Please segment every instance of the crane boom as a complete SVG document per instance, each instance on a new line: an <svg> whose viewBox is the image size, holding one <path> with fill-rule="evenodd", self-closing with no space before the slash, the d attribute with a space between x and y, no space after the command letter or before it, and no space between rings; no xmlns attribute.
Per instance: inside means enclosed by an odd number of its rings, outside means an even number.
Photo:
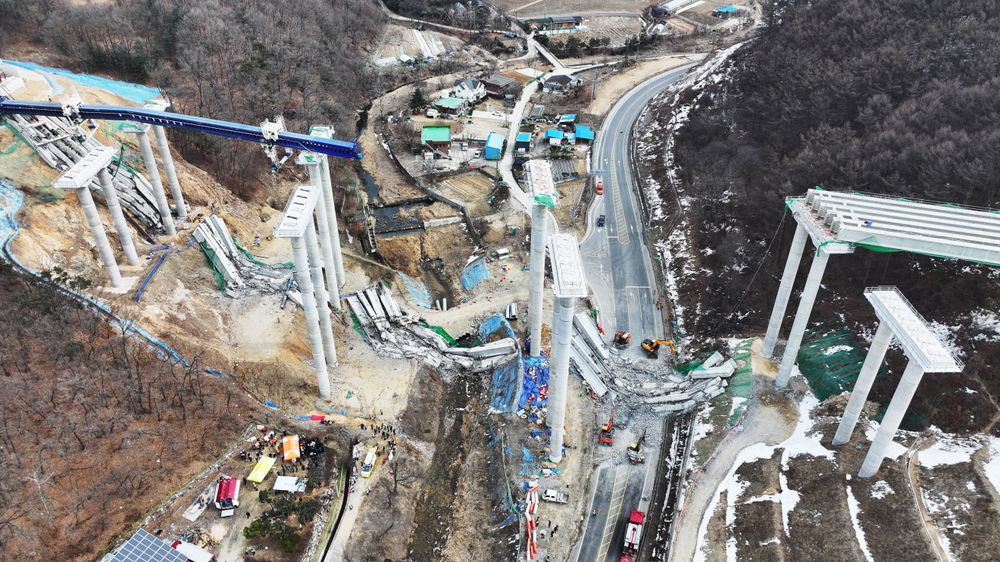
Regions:
<svg viewBox="0 0 1000 562"><path fill-rule="evenodd" d="M317 153L345 159L358 159L362 156L356 143L281 131L274 138L259 127L213 119L142 108L81 104L73 108L73 117L83 119L127 121L174 128L228 138ZM0 96L0 115L14 114L59 117L68 117L65 105L57 102L34 102L14 100Z"/></svg>

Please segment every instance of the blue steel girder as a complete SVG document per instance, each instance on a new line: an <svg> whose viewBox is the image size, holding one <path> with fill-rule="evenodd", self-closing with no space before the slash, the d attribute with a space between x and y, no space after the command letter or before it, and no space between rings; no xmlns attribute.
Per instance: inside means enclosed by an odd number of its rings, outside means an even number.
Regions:
<svg viewBox="0 0 1000 562"><path fill-rule="evenodd" d="M79 108L78 117L85 119L136 122L152 125L168 127L239 140L268 144L260 127L206 118L148 109L113 106L81 104ZM274 144L281 147L322 154L345 159L358 159L362 157L357 143L282 131ZM64 117L62 104L54 102L32 102L13 100L0 96L0 115L14 114Z"/></svg>

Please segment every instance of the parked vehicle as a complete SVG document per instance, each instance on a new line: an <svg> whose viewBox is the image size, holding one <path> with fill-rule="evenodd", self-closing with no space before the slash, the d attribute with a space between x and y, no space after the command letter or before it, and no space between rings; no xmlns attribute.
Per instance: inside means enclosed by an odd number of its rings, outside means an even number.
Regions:
<svg viewBox="0 0 1000 562"><path fill-rule="evenodd" d="M431 108L426 111L426 117L431 118L435 118L439 117L440 114L438 110L433 108Z"/></svg>
<svg viewBox="0 0 1000 562"><path fill-rule="evenodd" d="M549 502L556 503L564 504L568 502L568 499L565 493L554 489L546 489L541 496L541 500Z"/></svg>
<svg viewBox="0 0 1000 562"><path fill-rule="evenodd" d="M598 177L595 183L595 191L596 195L604 195L604 183L602 178Z"/></svg>
<svg viewBox="0 0 1000 562"><path fill-rule="evenodd" d="M622 553L624 557L638 557L645 515L644 512L635 510L631 512L626 528L624 543Z"/></svg>
<svg viewBox="0 0 1000 562"><path fill-rule="evenodd" d="M604 227L606 223L606 215L603 214L598 217L597 222L597 227Z"/></svg>

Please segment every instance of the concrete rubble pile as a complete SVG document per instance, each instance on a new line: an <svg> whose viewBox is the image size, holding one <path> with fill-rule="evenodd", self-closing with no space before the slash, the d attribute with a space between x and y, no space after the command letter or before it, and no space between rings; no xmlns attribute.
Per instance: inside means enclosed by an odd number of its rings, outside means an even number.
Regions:
<svg viewBox="0 0 1000 562"><path fill-rule="evenodd" d="M9 115L4 118L20 137L24 139L49 166L62 172L68 170L90 151L101 146L97 140L84 134L83 130L64 118L58 117ZM109 167L114 187L122 204L132 217L157 233L163 230L161 217L156 205L149 179L129 167L120 165L116 162ZM100 183L95 180L91 186L93 192L103 198Z"/></svg>
<svg viewBox="0 0 1000 562"><path fill-rule="evenodd" d="M253 261L237 247L228 228L220 217L211 214L193 232L193 237L213 254L211 258L214 266L224 281L226 294L233 297L254 294L279 292L287 288L292 274L290 269L265 265ZM293 295L289 294L291 299L301 304Z"/></svg>
<svg viewBox="0 0 1000 562"><path fill-rule="evenodd" d="M723 393L728 383L725 379L733 375L736 367L732 359L726 360L718 351L687 375L682 375L663 362L638 361L622 356L608 348L590 318L584 312L578 312L574 318L575 335L573 339L571 361L593 392L599 396L603 396L613 389L617 394L617 398L644 407L657 414L686 412L692 410L698 403L713 399Z"/></svg>
<svg viewBox="0 0 1000 562"><path fill-rule="evenodd" d="M496 368L515 358L517 353L515 340L507 338L472 348L450 347L443 337L432 329L420 325L418 316L406 313L399 307L388 288L379 283L344 297L350 309L376 351L382 355L394 358L418 359L446 375L455 372L481 372Z"/></svg>

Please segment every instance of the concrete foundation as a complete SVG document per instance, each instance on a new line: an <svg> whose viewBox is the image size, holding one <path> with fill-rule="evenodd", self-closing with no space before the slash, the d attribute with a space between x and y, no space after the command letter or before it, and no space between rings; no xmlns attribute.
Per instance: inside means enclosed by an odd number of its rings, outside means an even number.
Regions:
<svg viewBox="0 0 1000 562"><path fill-rule="evenodd" d="M888 450L890 444L906 412L924 372L917 362L910 361L907 366L883 418L882 422L866 456L858 475L865 478L875 475L878 470Z"/></svg>
<svg viewBox="0 0 1000 562"><path fill-rule="evenodd" d="M161 217L165 232L168 236L172 236L176 234L176 230L169 204L165 194L151 145L147 134L145 130L139 129L136 133L151 186L156 204Z"/></svg>
<svg viewBox="0 0 1000 562"><path fill-rule="evenodd" d="M554 462L561 462L565 430L565 414L568 390L568 378L572 339L574 331L572 324L576 299L572 297L555 298L553 317L552 354L550 365L549 391L547 420L551 429L550 446L550 459Z"/></svg>
<svg viewBox="0 0 1000 562"><path fill-rule="evenodd" d="M529 354L536 358L541 352L541 332L544 304L543 300L546 242L548 238L547 227L546 206L535 203L532 208L529 268L529 280L528 329L530 337Z"/></svg>
<svg viewBox="0 0 1000 562"><path fill-rule="evenodd" d="M791 329L781 363L779 373L776 379L776 385L780 388L786 386L796 363L797 357L816 296L820 287L823 275L830 255L821 250L817 250L810 268L805 286L803 290L793 325Z"/></svg>
<svg viewBox="0 0 1000 562"><path fill-rule="evenodd" d="M109 240L106 235L105 231L92 196L88 187L75 189L82 209L91 232L94 238L102 261L112 287L119 288L123 285L122 277Z"/></svg>
<svg viewBox="0 0 1000 562"><path fill-rule="evenodd" d="M305 240L310 269L310 273L315 295L324 350L328 366L336 366L338 361L337 354L328 304L329 298L325 285L325 281L323 277L321 255L315 228L311 220L305 232Z"/></svg>
<svg viewBox="0 0 1000 562"><path fill-rule="evenodd" d="M330 384L320 325L319 315L309 270L309 265L305 241L300 237L292 237L291 241L295 268L295 278L300 290L312 355L313 368L315 372L321 400L329 400L331 396Z"/></svg>
<svg viewBox="0 0 1000 562"><path fill-rule="evenodd" d="M883 322L879 324L868 353L859 374L842 418L832 442L833 445L840 445L846 443L850 440L878 371L883 362L887 350L893 339L892 331L889 325Z"/></svg>
<svg viewBox="0 0 1000 562"><path fill-rule="evenodd" d="M127 223L121 206L110 174L106 168L102 168L98 175L99 182L102 188L106 203L112 218L114 226L127 261L131 265L138 265L140 262L133 241L130 229Z"/></svg>
<svg viewBox="0 0 1000 562"><path fill-rule="evenodd" d="M768 358L772 355L777 342L781 327L804 249L808 236L806 229L801 224L797 224L795 234L787 257L786 262L762 347L762 355Z"/></svg>
<svg viewBox="0 0 1000 562"><path fill-rule="evenodd" d="M169 146L166 134L164 128L160 126L153 126L154 131L162 162L167 178L170 191L175 204L175 209L177 217L180 221L185 221L187 217L187 209L177 176L175 166Z"/></svg>

